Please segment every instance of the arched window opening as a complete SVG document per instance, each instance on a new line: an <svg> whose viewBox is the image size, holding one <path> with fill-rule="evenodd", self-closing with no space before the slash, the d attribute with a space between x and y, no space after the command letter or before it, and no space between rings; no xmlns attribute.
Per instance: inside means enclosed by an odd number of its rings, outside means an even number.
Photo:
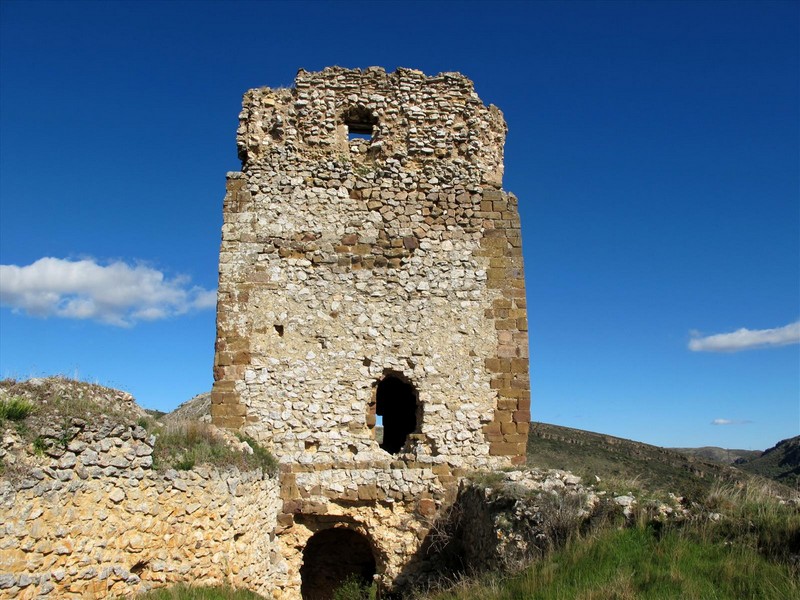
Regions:
<svg viewBox="0 0 800 600"><path fill-rule="evenodd" d="M388 375L377 384L376 395L375 412L377 416L382 417L383 437L380 447L391 454L398 454L406 443L408 436L416 431L418 426L418 411L417 394L413 385L393 375Z"/></svg>
<svg viewBox="0 0 800 600"><path fill-rule="evenodd" d="M317 532L309 540L303 552L303 563L300 570L301 580L301 592L303 600L332 600L335 590L346 580L353 577L357 578L365 585L370 585L376 572L376 561L370 544L366 537L353 530L342 528L332 528Z"/></svg>

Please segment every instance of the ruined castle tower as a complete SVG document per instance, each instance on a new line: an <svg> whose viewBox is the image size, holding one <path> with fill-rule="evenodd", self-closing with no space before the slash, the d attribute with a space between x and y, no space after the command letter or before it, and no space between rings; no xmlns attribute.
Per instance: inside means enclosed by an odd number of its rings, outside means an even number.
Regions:
<svg viewBox="0 0 800 600"><path fill-rule="evenodd" d="M506 466L523 462L530 418L525 295L517 198L501 190L506 125L498 108L482 104L470 80L455 72L429 77L415 70L328 68L321 72L299 71L293 89L252 89L245 94L237 137L242 172L228 174L221 252L212 413L214 424L243 431L271 449L281 463L282 510L274 535L281 556L284 598L328 598L330 583L347 571L368 577L375 572L387 588L410 578L424 535L456 475L470 469ZM344 546L350 563L341 565Z"/></svg>

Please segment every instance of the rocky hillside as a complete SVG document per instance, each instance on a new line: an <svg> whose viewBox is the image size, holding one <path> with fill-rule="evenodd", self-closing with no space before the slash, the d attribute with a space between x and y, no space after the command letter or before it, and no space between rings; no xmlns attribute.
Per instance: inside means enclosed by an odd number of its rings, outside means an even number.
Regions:
<svg viewBox="0 0 800 600"><path fill-rule="evenodd" d="M0 402L16 399L31 403L35 409L26 421L29 428L58 427L62 422L72 418L87 419L101 415L116 422L133 423L148 416L147 412L137 404L133 396L127 392L91 383L56 376L44 378L34 378L24 381L18 381L11 379L0 380Z"/></svg>
<svg viewBox="0 0 800 600"><path fill-rule="evenodd" d="M172 411L159 417L160 421L166 424L183 421L199 421L209 423L211 422L211 415L210 411L211 403L211 392L204 392L184 402Z"/></svg>
<svg viewBox="0 0 800 600"><path fill-rule="evenodd" d="M709 446L694 448L669 448L673 451L703 459L730 465L756 458L763 453L759 450L729 449L725 448Z"/></svg>
<svg viewBox="0 0 800 600"><path fill-rule="evenodd" d="M533 423L529 434L528 451L528 464L537 467L569 470L585 478L616 479L631 480L648 489L679 493L697 498L704 497L716 482L743 483L752 477L751 473L698 456L691 456L674 450L607 435L543 423ZM752 473L762 473L753 468ZM789 491L784 488L781 493Z"/></svg>
<svg viewBox="0 0 800 600"><path fill-rule="evenodd" d="M780 441L773 447L765 451L755 458L737 463L737 467L745 471L774 479L796 489L800 489L800 435Z"/></svg>

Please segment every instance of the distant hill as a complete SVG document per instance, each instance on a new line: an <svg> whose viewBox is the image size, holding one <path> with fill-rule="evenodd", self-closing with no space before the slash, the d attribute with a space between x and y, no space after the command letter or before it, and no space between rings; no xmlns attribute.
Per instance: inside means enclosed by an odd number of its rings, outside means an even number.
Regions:
<svg viewBox="0 0 800 600"><path fill-rule="evenodd" d="M174 423L184 421L199 421L211 423L211 392L204 392L184 402L172 411L158 417L160 421L166 424Z"/></svg>
<svg viewBox="0 0 800 600"><path fill-rule="evenodd" d="M603 434L537 422L532 424L528 444L528 464L532 466L570 470L590 481L596 476L602 480L611 478L631 481L649 490L669 492L696 498L704 497L717 481L731 483L744 482L752 476L737 468L706 459L701 456L693 456L669 449Z"/></svg>
<svg viewBox="0 0 800 600"><path fill-rule="evenodd" d="M761 456L762 451L758 450L729 449L710 446L695 448L668 448L671 450L684 454L729 465L744 461L748 461Z"/></svg>
<svg viewBox="0 0 800 600"><path fill-rule="evenodd" d="M735 465L745 471L774 479L790 487L800 490L800 435L780 441L773 447L765 451L758 456Z"/></svg>

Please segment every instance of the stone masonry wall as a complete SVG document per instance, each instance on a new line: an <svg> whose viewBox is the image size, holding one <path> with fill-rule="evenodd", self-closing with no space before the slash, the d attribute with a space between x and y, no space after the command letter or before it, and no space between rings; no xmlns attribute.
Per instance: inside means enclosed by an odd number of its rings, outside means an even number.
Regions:
<svg viewBox="0 0 800 600"><path fill-rule="evenodd" d="M388 74L382 69L353 70L330 68L318 73L299 72L293 89L254 89L246 93L237 137L243 172L229 174L224 208L212 414L216 425L241 429L271 448L282 463L322 468L387 468L398 463L410 468L499 466L523 462L530 416L525 295L517 198L501 190L505 123L499 109L482 104L468 78L452 72L431 77L407 68ZM388 374L413 385L420 409L416 429L400 452L393 455L381 449L374 438L376 385ZM347 133L367 131L367 138L352 138Z"/></svg>
<svg viewBox="0 0 800 600"><path fill-rule="evenodd" d="M175 583L200 584L227 583L269 595L286 567L274 543L277 514L280 506L277 478L264 477L260 470L248 473L200 467L192 471L155 472L152 468L153 439L143 428L73 419L68 440L51 439L44 457L29 465L18 463L0 479L0 598L67 598L84 599L130 596L148 589ZM10 428L5 431L2 451L7 460L24 445Z"/></svg>

